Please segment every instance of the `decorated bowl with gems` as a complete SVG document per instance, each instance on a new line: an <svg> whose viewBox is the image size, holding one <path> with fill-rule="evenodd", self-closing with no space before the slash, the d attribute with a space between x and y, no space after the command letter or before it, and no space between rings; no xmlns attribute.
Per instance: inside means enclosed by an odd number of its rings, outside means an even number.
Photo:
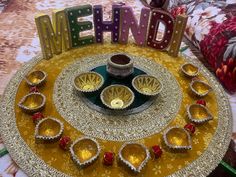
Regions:
<svg viewBox="0 0 236 177"><path fill-rule="evenodd" d="M95 72L85 72L77 75L74 79L74 87L77 91L81 92L88 93L94 92L100 89L104 83L104 81L103 77L99 74Z"/></svg>
<svg viewBox="0 0 236 177"><path fill-rule="evenodd" d="M190 84L190 88L193 92L196 95L200 97L204 97L205 96L211 91L212 91L212 89L210 85L202 81L198 80L193 80Z"/></svg>
<svg viewBox="0 0 236 177"><path fill-rule="evenodd" d="M38 122L35 128L35 138L37 142L54 142L58 140L59 140L62 135L64 128L63 123L57 119L49 117L43 119Z"/></svg>
<svg viewBox="0 0 236 177"><path fill-rule="evenodd" d="M26 81L28 85L32 86L36 86L40 85L45 82L47 75L44 71L36 70L38 71L34 71L25 76L25 81Z"/></svg>
<svg viewBox="0 0 236 177"><path fill-rule="evenodd" d="M72 158L75 163L81 167L87 166L88 165L95 161L98 157L100 153L101 149L98 143L95 139L87 137L83 137L79 138L75 141L73 143L70 148L70 153Z"/></svg>
<svg viewBox="0 0 236 177"><path fill-rule="evenodd" d="M167 128L167 130L165 130L163 136L164 142L166 145L168 147L173 150L188 150L192 148L191 142L191 138L189 133L184 128L180 127L178 127L174 126L174 127Z"/></svg>
<svg viewBox="0 0 236 177"><path fill-rule="evenodd" d="M107 87L101 92L100 96L102 103L106 106L111 109L121 110L126 108L130 106L133 103L134 99L134 94L131 89L126 86L122 85L121 85L115 84L117 85L111 85Z"/></svg>
<svg viewBox="0 0 236 177"><path fill-rule="evenodd" d="M132 81L132 85L135 90L141 94L147 96L154 96L158 95L161 91L163 86L162 85L162 84L156 77L148 75L137 75Z"/></svg>
<svg viewBox="0 0 236 177"><path fill-rule="evenodd" d="M206 122L213 119L213 117L209 110L205 106L198 104L193 104L187 107L187 111L188 117L190 120L191 121L197 124L205 123Z"/></svg>
<svg viewBox="0 0 236 177"><path fill-rule="evenodd" d="M45 105L46 101L46 97L42 94L37 92L34 92L30 93L26 95L22 98L18 104L18 105L24 112L29 113L34 113L39 111L43 109Z"/></svg>
<svg viewBox="0 0 236 177"><path fill-rule="evenodd" d="M182 71L185 75L189 77L193 77L197 76L199 72L199 68L196 66L190 63L186 63L182 65L181 68Z"/></svg>
<svg viewBox="0 0 236 177"><path fill-rule="evenodd" d="M130 75L134 72L134 68L133 63L134 63L133 59L124 54L116 54L118 55L114 55L108 59L107 66L107 72L111 75L118 78L122 78L126 77Z"/></svg>
<svg viewBox="0 0 236 177"><path fill-rule="evenodd" d="M139 173L147 163L150 158L150 153L149 151L144 145L137 143L128 142L128 143L123 144L120 150L118 155L120 160L132 170Z"/></svg>

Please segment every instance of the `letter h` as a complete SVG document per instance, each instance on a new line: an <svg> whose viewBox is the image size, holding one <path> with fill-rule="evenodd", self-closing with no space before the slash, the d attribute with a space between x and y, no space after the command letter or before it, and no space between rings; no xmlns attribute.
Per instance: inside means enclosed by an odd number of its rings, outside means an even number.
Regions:
<svg viewBox="0 0 236 177"><path fill-rule="evenodd" d="M98 43L102 43L103 41L103 32L111 32L111 38L113 43L115 43L119 41L119 37L120 19L120 5L115 4L113 5L112 6L112 21L103 21L103 13L102 6L100 5L96 5L93 7L94 19L95 34L96 42Z"/></svg>

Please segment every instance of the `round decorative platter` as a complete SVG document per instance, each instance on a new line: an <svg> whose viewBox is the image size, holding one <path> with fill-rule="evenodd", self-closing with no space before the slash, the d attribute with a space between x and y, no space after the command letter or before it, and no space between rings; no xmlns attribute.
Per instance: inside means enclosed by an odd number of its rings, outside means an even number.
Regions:
<svg viewBox="0 0 236 177"><path fill-rule="evenodd" d="M99 176L144 176L206 176L217 166L227 150L231 135L232 127L232 116L227 97L223 89L213 76L201 63L182 56L174 58L163 52L159 52L150 48L140 47L130 44L124 45L98 44L67 51L48 60L44 60L39 56L35 57L17 72L8 85L3 96L1 104L0 130L5 143L11 155L18 165L30 176ZM72 83L75 76L79 73L95 69L100 66L104 66L108 58L117 53L125 53L134 60L134 65L137 69L157 77L163 84L162 92L153 100L129 110L125 114L115 115L108 113L104 107L99 106L87 98L74 92ZM58 141L49 143L40 143L35 140L35 126L30 114L24 112L18 105L22 98L29 93L30 88L24 78L29 73L38 69L47 73L46 82L37 89L46 97L46 104L42 112L45 116L52 117L51 121L55 119L59 122L55 127L63 124L63 135L69 136L73 142L84 136L92 138L84 141L99 152L98 159L88 166L81 168L73 161L70 152L60 149ZM174 133L168 130L173 130L177 127L182 127L191 122L189 117L194 118L202 106L199 106L191 112L189 105L194 105L199 99L191 89L189 85L194 85L192 78L185 76L181 71L181 67L185 62L190 62L199 68L198 79L207 83L212 87L212 91L203 98L207 104L207 113L210 112L212 117L208 122L197 124L195 133L189 137L192 149L182 152L178 152L167 147L165 141L170 135L174 140ZM161 157L148 159L148 154L144 161L148 160L146 166L138 173L129 170L120 160L121 152L132 154L132 150L124 151L128 147L140 149L144 146L150 149L155 145L159 145L163 152ZM114 152L115 158L112 166L103 165L103 152ZM122 155L124 159L130 155ZM138 144L129 144L131 141ZM189 147L188 140L185 144Z"/></svg>

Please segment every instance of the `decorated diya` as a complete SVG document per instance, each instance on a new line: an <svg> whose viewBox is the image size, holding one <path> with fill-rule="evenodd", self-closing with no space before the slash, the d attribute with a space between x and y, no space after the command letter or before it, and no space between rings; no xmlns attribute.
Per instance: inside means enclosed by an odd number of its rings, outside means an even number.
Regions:
<svg viewBox="0 0 236 177"><path fill-rule="evenodd" d="M34 71L25 76L25 81L26 81L28 85L32 86L36 86L40 85L44 82L45 82L47 75L44 71L38 70L36 71Z"/></svg>
<svg viewBox="0 0 236 177"><path fill-rule="evenodd" d="M100 89L102 86L104 82L104 80L102 76L98 73L94 72L83 72L85 73L81 73L74 78L74 86L77 91L86 93L93 92L94 92Z"/></svg>
<svg viewBox="0 0 236 177"><path fill-rule="evenodd" d="M134 72L134 70L133 63L134 63L133 59L124 54L116 54L118 55L114 55L109 58L107 64L107 72L111 75L119 78L123 78L128 76Z"/></svg>
<svg viewBox="0 0 236 177"><path fill-rule="evenodd" d="M30 93L26 95L22 98L18 104L19 107L24 111L28 113L34 113L39 111L43 109L45 105L46 99L46 97L42 94L38 92L34 92Z"/></svg>
<svg viewBox="0 0 236 177"><path fill-rule="evenodd" d="M193 77L197 76L199 72L199 68L196 66L190 63L186 63L181 66L181 70L186 76Z"/></svg>
<svg viewBox="0 0 236 177"><path fill-rule="evenodd" d="M187 114L189 119L193 122L198 124L200 123L204 123L208 121L213 119L213 117L209 110L205 106L198 104L193 104L187 107Z"/></svg>
<svg viewBox="0 0 236 177"><path fill-rule="evenodd" d="M87 137L80 137L82 138L78 138L71 146L70 149L70 153L72 158L75 163L81 167L87 166L88 165L95 161L98 157L100 153L101 150L99 145L97 141L95 139Z"/></svg>
<svg viewBox="0 0 236 177"><path fill-rule="evenodd" d="M191 142L191 138L189 133L185 129L180 127L174 126L175 127L170 127L166 130L165 131L163 135L164 142L168 148L175 150L188 150L192 148Z"/></svg>
<svg viewBox="0 0 236 177"><path fill-rule="evenodd" d="M116 6L112 6L112 23L108 22L104 22L103 17L102 6L98 5L93 7L89 5L84 6L78 6L54 12L52 23L49 16L45 15L37 16L36 21L38 30L44 59L49 59L56 55L58 55L47 64L40 59L30 64L21 71L20 74L33 68L46 68L54 73L51 77L50 81L55 81L55 85L58 85L63 93L61 95L65 96L67 105L74 106L70 101L76 96L70 84L70 89L64 89L63 85L69 85L67 81L64 83L57 79L59 73L64 67L70 65L76 58L89 57L97 53L114 52L125 50L130 53L155 60L157 57L164 63L166 58L165 53L152 52L152 50L145 50L141 47L131 46L125 46L106 47L106 45L99 47L96 45L73 50L68 53L60 55L64 50L68 50L79 47L86 44L98 43L103 42L103 31L110 31L112 34L112 42L120 42L120 39L126 43L125 35L129 36L131 30L137 45L145 45L158 50L169 50L169 54L173 56L179 52L179 46L185 26L181 24L188 19L182 20L178 17L176 19L169 13L164 12L160 9L142 9L140 17L140 25L138 25L132 9L124 5ZM92 173L88 170L75 169L72 163L66 158L68 154L60 149L52 146L35 146L34 141L31 141L29 127L25 129L23 121L22 114L13 109L15 105L14 100L9 95L17 95L26 91L21 82L21 77L17 75L11 84L10 91L6 90L6 96L3 97L3 105L7 103L2 112L1 120L1 129L9 148L17 162L31 176L63 176L67 175L82 176L87 176L96 175L99 171L101 176L106 176L107 171L104 166L99 164L99 161L91 167ZM120 144L119 139L134 140L138 133L140 141L149 141L149 145L156 144L157 139L151 134L158 133L156 128L145 122L141 122L136 113L133 127L127 126L129 122L124 116L125 124L121 124L123 117L116 121L104 120L105 115L83 109L84 104L77 104L77 108L82 108L82 109L64 109L65 104L59 104L60 97L55 96L57 90L50 86L45 90L46 94L52 96L57 110L50 112L58 115L67 122L66 131L67 135L84 134L89 135L93 129L98 132L102 132L102 137L100 134L92 132L94 137L101 138L102 147L116 151ZM176 159L170 158L159 159L162 162L163 160L167 163L158 163L157 161L150 161L150 165L142 176L172 175L173 176L188 176L192 174L207 175L216 165L220 160L226 150L228 136L231 132L225 128L221 128L222 122L226 122L225 126L230 125L230 113L225 110L228 104L220 87L219 90L215 88L216 94L210 96L214 106L216 102L223 107L215 108L219 115L224 114L223 118L214 124L213 128L219 126L220 128L208 130L209 135L208 140L212 137L212 141L204 143L204 147L199 144L196 153L196 149L189 153L187 157L175 154ZM89 138L78 138L70 148L70 152L73 160L80 166L84 166L88 165L96 160L100 152L100 148L96 140ZM140 172L142 168L147 162L150 157L149 153L146 147L137 143L125 143L120 150L119 157L123 163L130 167L133 171ZM187 149L191 148L191 140L187 131L183 131L180 127L172 127L165 132L166 144L175 149ZM122 107L122 109L133 101L133 94L125 91L116 90L112 90L103 95L107 96L106 101L114 107ZM57 135L61 125L49 120L42 121L38 128L45 137ZM165 26L163 41L156 41L156 28L161 20ZM127 175L127 173L115 165L109 169L109 173L114 174ZM94 27L95 35L83 38L79 35L81 31L89 30ZM94 24L88 21L79 21L76 19L92 14L94 15ZM174 118L177 114L173 111L167 113L161 110L161 116L170 117L173 115L173 123L179 123ZM73 120L84 127L90 129L90 132L80 128L75 128L74 121L70 121L69 116L73 116ZM92 63L84 62L88 66L82 65L78 66L76 73L81 69L92 65ZM44 128L49 125L55 131L52 135ZM54 106L50 99L46 113L48 113ZM174 69L178 62L169 63L173 65L168 69L175 73ZM160 148L155 146L155 151L158 157L160 156ZM62 67L57 69L57 73L53 70L59 62ZM93 90L89 84L81 91L88 90ZM149 115L150 119L153 117L148 111L139 116ZM170 99L174 93L170 92L166 97ZM173 108L181 102L172 102ZM165 121L163 124L159 119L162 130L165 126ZM202 137L198 135L199 143L203 142ZM180 86L186 92L185 85L181 83ZM55 153L46 155L50 150L49 147ZM88 83L87 78L79 83ZM102 124L111 126L103 129ZM60 24L57 27L53 28L52 24ZM17 144L14 137L23 137L18 139ZM63 161L63 165L57 165L59 161ZM216 88L214 83L218 84L212 80L212 86ZM99 119L99 125L93 120ZM11 87L19 84L19 88ZM212 76L204 72L205 76ZM96 60L93 64L99 64ZM119 95L119 97L112 97L114 95ZM157 108L155 113L159 115ZM12 115L15 115L15 119L12 119ZM82 119L74 119L82 116ZM123 131L117 131L116 127ZM188 168L184 168L188 162ZM169 84L172 89L174 85ZM153 123L154 119L148 121ZM170 78L170 74L165 76ZM166 169L166 164L170 165ZM122 75L117 77L126 77ZM178 25L182 25L181 29ZM157 70L156 66L153 70ZM88 119L91 117L96 119ZM28 148L24 148L26 144ZM178 166L174 165L178 162ZM75 110L76 114L72 113ZM84 122L79 122L83 119Z"/></svg>
<svg viewBox="0 0 236 177"><path fill-rule="evenodd" d="M148 96L154 96L158 95L161 91L163 86L162 84L156 77L148 75L138 75L140 76L136 76L132 81L132 85L135 90L141 94Z"/></svg>
<svg viewBox="0 0 236 177"><path fill-rule="evenodd" d="M190 84L190 88L193 92L194 93L198 96L203 97L207 95L211 90L212 92L212 89L210 85L202 81L198 80L193 80Z"/></svg>
<svg viewBox="0 0 236 177"><path fill-rule="evenodd" d="M128 142L128 143L123 144L120 150L118 155L120 160L132 170L135 172L140 172L147 163L150 158L150 153L149 151L144 145L137 143Z"/></svg>
<svg viewBox="0 0 236 177"><path fill-rule="evenodd" d="M118 85L111 85L105 88L102 92L100 96L102 103L106 106L111 109L117 109L115 110L121 109L119 110L124 109L128 107L133 103L134 99L134 94L131 89L126 86L116 84Z"/></svg>
<svg viewBox="0 0 236 177"><path fill-rule="evenodd" d="M35 128L35 139L39 141L49 142L53 142L54 141L59 140L62 135L64 128L63 123L57 119L49 117L43 119L38 122Z"/></svg>

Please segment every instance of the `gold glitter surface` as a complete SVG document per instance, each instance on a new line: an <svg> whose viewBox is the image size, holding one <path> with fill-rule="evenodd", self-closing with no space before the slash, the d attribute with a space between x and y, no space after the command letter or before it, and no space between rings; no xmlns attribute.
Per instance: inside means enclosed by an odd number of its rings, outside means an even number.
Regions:
<svg viewBox="0 0 236 177"><path fill-rule="evenodd" d="M1 115L1 133L12 156L23 170L30 175L43 176L49 175L56 176L62 176L66 175L77 176L107 176L166 176L171 175L175 176L202 175L207 175L215 168L223 156L227 149L231 134L231 126L232 118L227 97L222 88L206 68L196 61L194 64L200 68L199 78L209 83L213 88L213 92L209 93L205 98L208 108L213 114L214 119L202 125L197 126L197 131L192 137L193 142L192 149L184 153L177 153L171 152L164 146L162 136L163 131L168 127L177 125L182 127L189 121L186 116L186 106L195 102L198 98L193 95L189 88L191 80L183 76L179 69L186 60L181 57L173 58L164 53L148 48L131 45L114 45L109 44L97 45L96 44L66 52L49 60L37 60L33 61L20 70L10 83L7 90L5 92L1 106L4 111ZM44 70L48 75L45 86L39 89L47 98L46 107L42 114L55 117L64 123L64 135L70 136L73 141L83 134L77 129L71 126L58 112L54 104L53 99L54 84L58 76L62 71L66 67L82 58L100 54L116 53L117 52L124 52L135 56L139 56L155 62L168 69L171 74L175 76L183 92L183 99L178 112L174 119L166 126L164 126L162 131L144 138L137 140L137 142L142 143L149 148L156 144L162 145L163 155L157 160L150 160L139 175L132 173L115 161L112 167L105 167L102 163L102 154L106 151L113 151L116 155L123 142L119 141L112 141L104 139L98 139L102 151L99 159L87 168L79 169L73 162L70 157L69 152L64 151L59 148L58 143L46 144L36 144L34 138L34 124L29 115L22 112L17 105L21 98L29 92L29 88L24 80L21 81L23 75L32 70ZM19 81L20 83L18 89L17 88ZM11 108L15 105L15 109Z"/></svg>

